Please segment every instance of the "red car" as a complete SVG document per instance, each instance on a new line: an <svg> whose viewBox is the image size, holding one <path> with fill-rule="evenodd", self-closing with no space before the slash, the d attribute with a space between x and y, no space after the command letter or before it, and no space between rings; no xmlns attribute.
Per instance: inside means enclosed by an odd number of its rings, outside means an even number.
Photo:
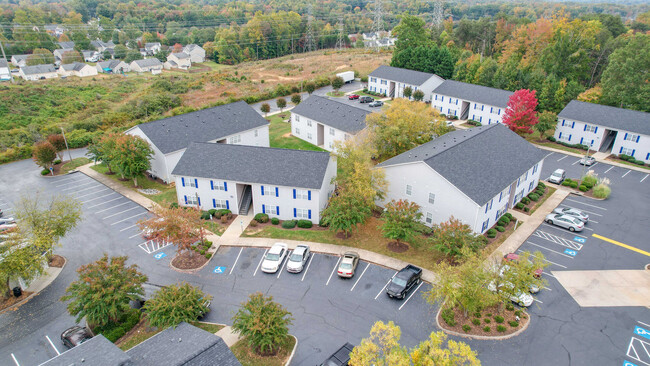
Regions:
<svg viewBox="0 0 650 366"><path fill-rule="evenodd" d="M352 94L348 96L349 101L350 100L354 100L359 99L360 96L355 94Z"/></svg>
<svg viewBox="0 0 650 366"><path fill-rule="evenodd" d="M513 261L515 262L519 260L520 258L521 257L517 254L513 253L509 253L509 254L504 255L504 260L507 261ZM541 268L534 270L534 276L538 278L542 276L541 275L543 271Z"/></svg>

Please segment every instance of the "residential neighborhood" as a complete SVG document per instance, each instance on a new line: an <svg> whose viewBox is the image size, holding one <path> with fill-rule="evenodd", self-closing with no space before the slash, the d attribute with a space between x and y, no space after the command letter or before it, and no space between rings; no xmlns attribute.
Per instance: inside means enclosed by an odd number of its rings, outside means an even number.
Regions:
<svg viewBox="0 0 650 366"><path fill-rule="evenodd" d="M445 80L434 74L432 74L387 66L381 66L368 75L368 90L381 94L391 98L399 98L404 97L404 88L411 88L412 92L419 91L424 92L424 101L431 101L431 92Z"/></svg>

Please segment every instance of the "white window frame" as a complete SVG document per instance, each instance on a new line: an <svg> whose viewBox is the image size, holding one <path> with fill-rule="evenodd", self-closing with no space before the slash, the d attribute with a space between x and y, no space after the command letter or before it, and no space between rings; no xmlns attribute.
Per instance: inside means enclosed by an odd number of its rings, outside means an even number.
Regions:
<svg viewBox="0 0 650 366"><path fill-rule="evenodd" d="M216 210L217 209L226 209L227 207L227 200L217 199L216 198L214 202Z"/></svg>
<svg viewBox="0 0 650 366"><path fill-rule="evenodd" d="M331 136L335 136L335 129L331 127L330 126L330 131L329 131Z"/></svg>
<svg viewBox="0 0 650 366"><path fill-rule="evenodd" d="M636 142L637 139L639 135L638 134L634 134L628 133L626 137L623 139L626 141L631 141Z"/></svg>
<svg viewBox="0 0 650 366"><path fill-rule="evenodd" d="M198 205L198 197L195 195L187 195L187 204L190 205L194 205L194 206Z"/></svg>
<svg viewBox="0 0 650 366"><path fill-rule="evenodd" d="M296 199L301 199L308 200L309 198L309 190L296 189Z"/></svg>
<svg viewBox="0 0 650 366"><path fill-rule="evenodd" d="M189 183L189 185L190 187L195 188L196 188L196 180L191 178L189 180L190 185Z"/></svg>
<svg viewBox="0 0 650 366"><path fill-rule="evenodd" d="M312 121L311 120L307 120L306 125L307 123L307 126L311 127L312 125Z"/></svg>
<svg viewBox="0 0 650 366"><path fill-rule="evenodd" d="M265 213L271 215L278 215L277 212L277 206L275 205L269 205L265 206Z"/></svg>
<svg viewBox="0 0 650 366"><path fill-rule="evenodd" d="M585 131L588 132L595 132L597 127L598 126L592 125L586 125Z"/></svg>
<svg viewBox="0 0 650 366"><path fill-rule="evenodd" d="M296 122L300 122L300 116L298 115L293 115L295 116L295 120Z"/></svg>
<svg viewBox="0 0 650 366"><path fill-rule="evenodd" d="M241 141L241 135L234 135L236 136L231 136L229 139L229 143L231 144L240 143Z"/></svg>
<svg viewBox="0 0 650 366"><path fill-rule="evenodd" d="M428 224L432 224L433 222L433 217L432 213L428 212L426 212L425 221Z"/></svg>
<svg viewBox="0 0 650 366"><path fill-rule="evenodd" d="M307 135L307 139L311 140L312 138L312 134L308 132Z"/></svg>
<svg viewBox="0 0 650 366"><path fill-rule="evenodd" d="M411 196L413 195L413 186L408 184L407 183L405 191L406 195Z"/></svg>
<svg viewBox="0 0 650 366"><path fill-rule="evenodd" d="M213 186L213 190L218 190L225 191L225 186L224 181L213 181L212 186Z"/></svg>
<svg viewBox="0 0 650 366"><path fill-rule="evenodd" d="M271 196L269 195L275 196L275 187L269 186L263 186L264 192L264 196Z"/></svg>
<svg viewBox="0 0 650 366"><path fill-rule="evenodd" d="M297 126L295 129L295 133L296 135L300 135L300 130Z"/></svg>
<svg viewBox="0 0 650 366"><path fill-rule="evenodd" d="M309 209L306 209L296 208L296 218L301 219L309 219Z"/></svg>
<svg viewBox="0 0 650 366"><path fill-rule="evenodd" d="M434 204L435 202L435 194L433 193L429 193L428 202L430 204Z"/></svg>
<svg viewBox="0 0 650 366"><path fill-rule="evenodd" d="M632 156L634 149L625 147L621 147L621 151L620 154L622 154Z"/></svg>

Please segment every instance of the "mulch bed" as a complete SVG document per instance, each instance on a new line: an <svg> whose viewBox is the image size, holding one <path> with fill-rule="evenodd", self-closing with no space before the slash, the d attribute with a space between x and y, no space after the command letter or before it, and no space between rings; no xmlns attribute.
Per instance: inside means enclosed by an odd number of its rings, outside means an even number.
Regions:
<svg viewBox="0 0 650 366"><path fill-rule="evenodd" d="M58 255L53 255L49 263L49 267L62 268L65 263L65 259L62 256Z"/></svg>
<svg viewBox="0 0 650 366"><path fill-rule="evenodd" d="M353 233L348 233L346 236L346 233L342 231L338 231L340 232L336 232L335 235L338 238L344 240L346 240L352 237L353 235Z"/></svg>
<svg viewBox="0 0 650 366"><path fill-rule="evenodd" d="M387 244L387 248L393 252L397 253L401 253L405 252L410 248L409 245L403 242L392 241Z"/></svg>
<svg viewBox="0 0 650 366"><path fill-rule="evenodd" d="M544 189L544 194L540 196L539 200L537 201L530 200L529 204L524 204L524 207L528 207L529 211L527 212L523 210L525 209L519 209L515 207L513 209L517 211L521 212L527 215L531 215L531 212L538 206L542 204L543 204L544 199L543 198L547 196L549 192L549 188L547 185ZM530 193L534 193L534 189L533 191ZM524 203L520 201L522 204Z"/></svg>
<svg viewBox="0 0 650 366"><path fill-rule="evenodd" d="M172 259L171 263L175 268L186 270L199 268L205 264L208 260L205 256L200 255L200 254L195 252L193 256L190 256L190 252L187 251L179 255L178 254Z"/></svg>
<svg viewBox="0 0 650 366"><path fill-rule="evenodd" d="M452 327L445 322L440 313L438 320L444 330L450 330L462 334L484 336L502 336L511 334L522 328L529 319L528 314L522 309L515 308L511 311L504 308L500 305L495 305L481 311L481 318L476 318L474 314L468 314L465 316L464 312L459 308L453 309L456 325ZM516 313L517 309L521 311L522 316L520 316L519 325L513 328L509 323L511 321L516 321ZM494 320L497 315L504 317L504 322L500 324ZM506 327L505 333L497 331L497 325L502 325ZM468 325L472 328L467 332L462 329L463 325ZM474 325L472 322L473 319L480 319L480 325ZM490 327L489 331L483 331L486 326ZM486 323L484 319L489 319L491 323ZM492 314L488 318L487 314Z"/></svg>
<svg viewBox="0 0 650 366"><path fill-rule="evenodd" d="M34 293L23 290L21 296L19 297L15 297L14 298L13 293L7 298L1 297L0 300L0 312L1 312L13 306L13 305L22 301ZM13 308L15 309L11 309L11 310L15 310L18 308Z"/></svg>
<svg viewBox="0 0 650 366"><path fill-rule="evenodd" d="M505 227L504 225L505 231L501 232L497 231L496 237L492 238L488 238L487 236L487 232L483 235L487 238L488 242L488 245L487 243L486 247L490 245L493 242L499 240L500 237L504 235L509 235L508 231L512 229L514 227L515 223L517 220L513 216L513 218ZM496 224L493 228L496 230Z"/></svg>

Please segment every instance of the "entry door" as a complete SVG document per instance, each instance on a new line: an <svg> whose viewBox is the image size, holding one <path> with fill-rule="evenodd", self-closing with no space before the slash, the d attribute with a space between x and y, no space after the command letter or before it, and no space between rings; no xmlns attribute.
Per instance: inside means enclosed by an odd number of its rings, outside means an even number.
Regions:
<svg viewBox="0 0 650 366"><path fill-rule="evenodd" d="M323 146L324 144L324 125L323 125L319 123L317 126L317 145L319 146Z"/></svg>

